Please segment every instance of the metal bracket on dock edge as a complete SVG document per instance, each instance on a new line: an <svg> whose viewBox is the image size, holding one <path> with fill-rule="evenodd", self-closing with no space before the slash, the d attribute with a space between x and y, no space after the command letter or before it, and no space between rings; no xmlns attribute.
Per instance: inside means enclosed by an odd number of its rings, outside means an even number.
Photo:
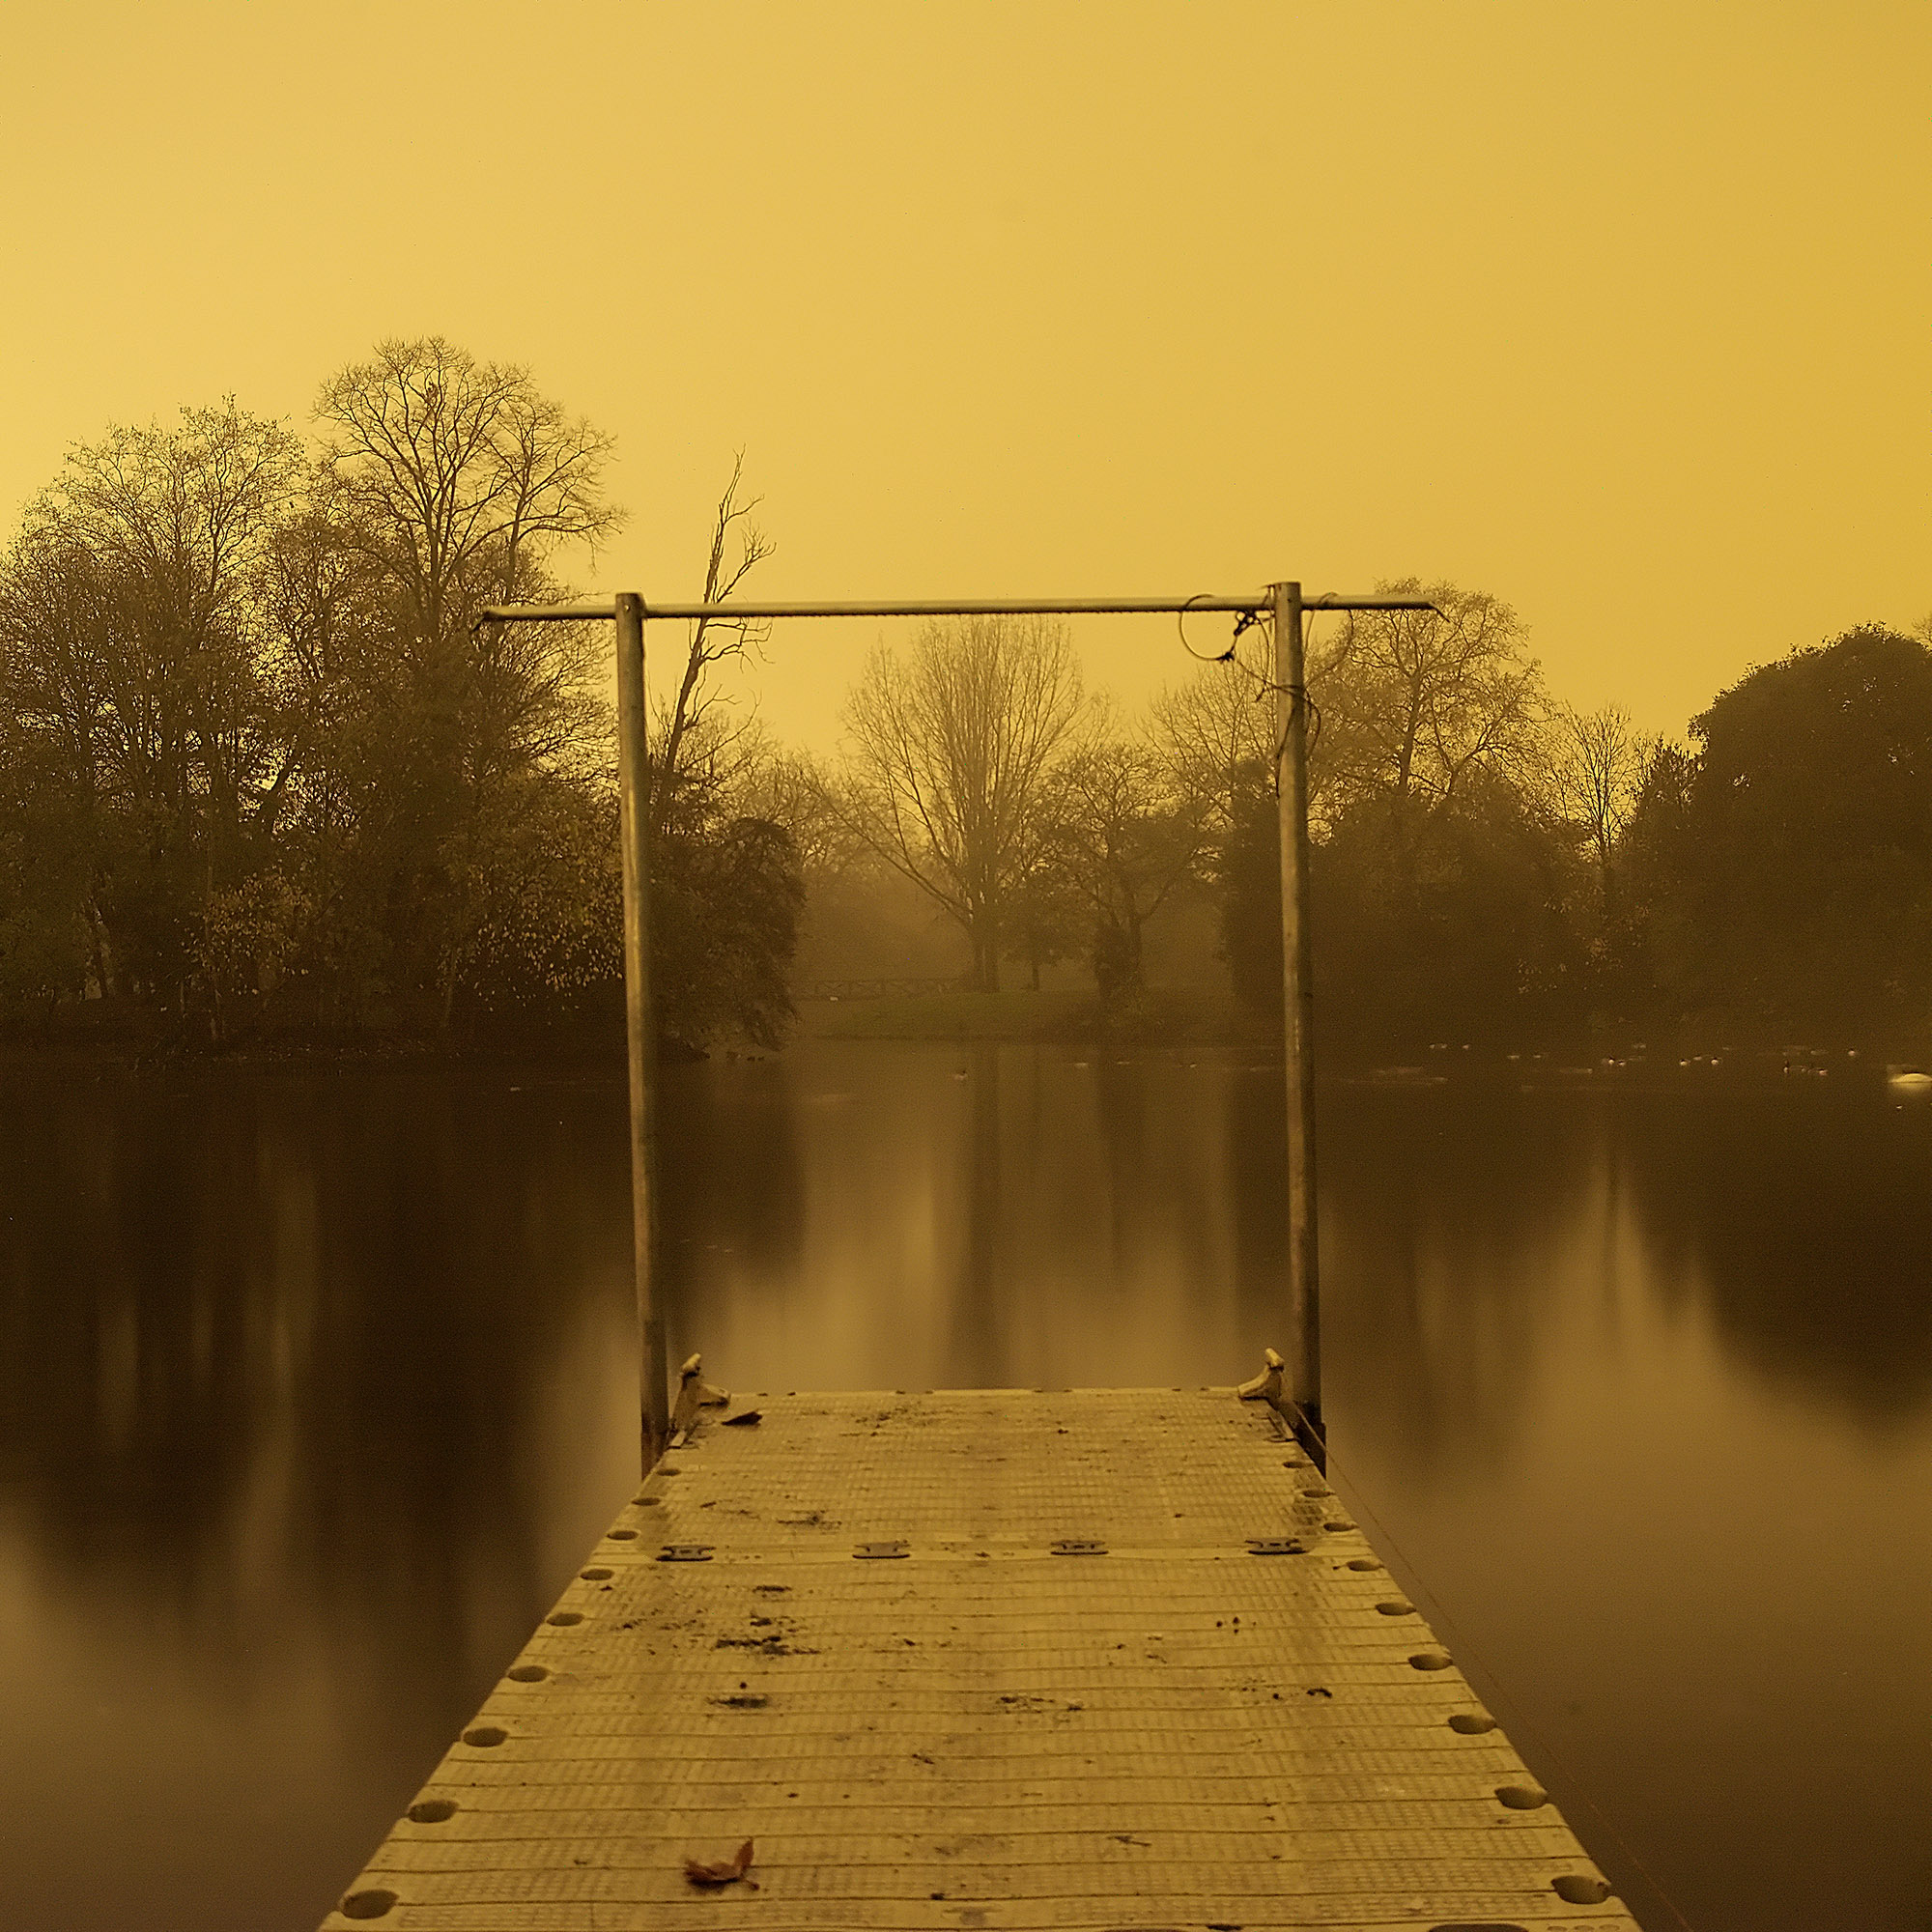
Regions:
<svg viewBox="0 0 1932 1932"><path fill-rule="evenodd" d="M703 1382L701 1378L701 1356L695 1352L681 1367L678 1392L671 1418L672 1447L681 1447L696 1421L698 1410L703 1406L727 1406L731 1398L728 1392Z"/></svg>
<svg viewBox="0 0 1932 1932"><path fill-rule="evenodd" d="M1325 1476L1327 1464L1325 1434L1319 1406L1305 1406L1295 1402L1283 1388L1287 1363L1272 1347L1264 1349L1264 1366L1260 1375L1237 1386L1235 1392L1240 1401L1265 1401L1281 1425L1308 1454L1317 1469Z"/></svg>

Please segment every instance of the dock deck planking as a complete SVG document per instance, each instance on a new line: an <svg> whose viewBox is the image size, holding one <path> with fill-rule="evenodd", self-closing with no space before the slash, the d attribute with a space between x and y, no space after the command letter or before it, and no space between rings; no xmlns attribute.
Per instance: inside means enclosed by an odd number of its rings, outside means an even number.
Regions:
<svg viewBox="0 0 1932 1932"><path fill-rule="evenodd" d="M1487 1719L1464 1681L1325 1485L1266 1411L1224 1390L1072 1390L760 1396L754 1428L706 1422L654 1470L326 1924L327 1932L375 1919L397 1932L672 1932L722 1927L1152 1932L1180 1927L1350 1927L1361 1932L1636 1927L1563 1822L1502 1735ZM724 1860L747 1838L756 1849L746 1884L701 1891L685 1878L685 1859Z"/></svg>

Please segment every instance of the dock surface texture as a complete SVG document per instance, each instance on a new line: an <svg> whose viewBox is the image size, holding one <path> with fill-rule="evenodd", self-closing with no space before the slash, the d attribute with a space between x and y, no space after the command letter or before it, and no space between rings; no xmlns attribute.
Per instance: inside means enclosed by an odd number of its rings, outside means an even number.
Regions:
<svg viewBox="0 0 1932 1932"><path fill-rule="evenodd" d="M392 1928L1117 1928L1344 1927L1406 1932L1636 1926L1331 1492L1267 1408L1224 1390L990 1391L760 1397L755 1427L706 1421L654 1470L325 1925L380 1919ZM755 1847L745 1882L698 1888L685 1861L727 1862L747 1839Z"/></svg>

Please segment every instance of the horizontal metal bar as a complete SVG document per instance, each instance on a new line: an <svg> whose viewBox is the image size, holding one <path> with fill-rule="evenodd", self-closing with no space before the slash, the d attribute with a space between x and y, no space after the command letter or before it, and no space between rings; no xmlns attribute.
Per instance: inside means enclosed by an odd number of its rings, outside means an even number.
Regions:
<svg viewBox="0 0 1932 1932"><path fill-rule="evenodd" d="M1267 608L1271 600L1265 591L1249 596L1182 598L894 601L847 604L650 604L645 608L648 617L696 618L729 614L766 618L1003 615L1008 614L1076 614L1174 613L1179 611L1253 611Z"/></svg>
<svg viewBox="0 0 1932 1932"><path fill-rule="evenodd" d="M645 603L645 618L671 619L726 618L838 618L1020 614L1175 613L1180 611L1254 611L1269 608L1271 596L1264 591L1250 596L1090 600L1077 599L898 601L853 603ZM485 619L537 620L614 614L611 605L574 605L570 606L492 606L481 613Z"/></svg>
<svg viewBox="0 0 1932 1932"><path fill-rule="evenodd" d="M1303 611L1329 610L1369 610L1381 609L1436 611L1440 614L1439 608L1427 598L1324 595L1301 600Z"/></svg>
<svg viewBox="0 0 1932 1932"><path fill-rule="evenodd" d="M779 618L1062 614L1189 613L1204 611L1255 612L1272 608L1271 591L1245 596L1179 598L772 604L725 602L644 604L646 619ZM612 617L615 605L609 603L487 606L480 620L516 621L554 621ZM1303 599L1303 610L1433 609L1427 599L1326 596Z"/></svg>
<svg viewBox="0 0 1932 1932"><path fill-rule="evenodd" d="M567 604L486 606L477 618L478 623L489 621L554 621L613 618L615 614L614 602L583 602Z"/></svg>

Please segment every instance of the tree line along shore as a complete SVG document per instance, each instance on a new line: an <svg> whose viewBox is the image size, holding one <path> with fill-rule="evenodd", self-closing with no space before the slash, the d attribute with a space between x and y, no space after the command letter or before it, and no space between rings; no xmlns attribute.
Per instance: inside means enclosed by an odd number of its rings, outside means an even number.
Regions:
<svg viewBox="0 0 1932 1932"><path fill-rule="evenodd" d="M603 486L611 440L544 393L531 375L435 339L386 343L321 384L308 435L227 402L76 445L0 554L0 1026L17 1050L370 1055L611 1046L622 1037L621 897L608 625L478 623L484 606L562 596L561 558L618 527ZM1444 1043L1531 1055L1650 1040L1663 1053L1734 1043L1924 1058L1932 1042L1932 629L1865 622L1749 669L1671 740L1639 732L1617 705L1583 713L1550 696L1519 616L1498 594L1404 578L1378 587L1428 594L1436 609L1323 616L1309 640L1314 911L1321 1051L1344 1063L1417 1060ZM967 1037L1261 1039L1280 1025L1279 857L1272 783L1277 710L1264 623L1192 622L1198 665L1135 719L1085 688L1069 627L1046 617L934 621L875 651L846 698L841 745L829 756L781 744L730 693L732 664L771 643L752 620L695 622L652 710L648 785L655 990L664 1040L677 1051L777 1049L798 1024L800 994L824 981L953 977L975 1000L873 1002L871 1025ZM704 600L728 601L772 552L739 462L719 498L704 568ZM866 1020L812 1003L811 1029L864 1036Z"/></svg>

